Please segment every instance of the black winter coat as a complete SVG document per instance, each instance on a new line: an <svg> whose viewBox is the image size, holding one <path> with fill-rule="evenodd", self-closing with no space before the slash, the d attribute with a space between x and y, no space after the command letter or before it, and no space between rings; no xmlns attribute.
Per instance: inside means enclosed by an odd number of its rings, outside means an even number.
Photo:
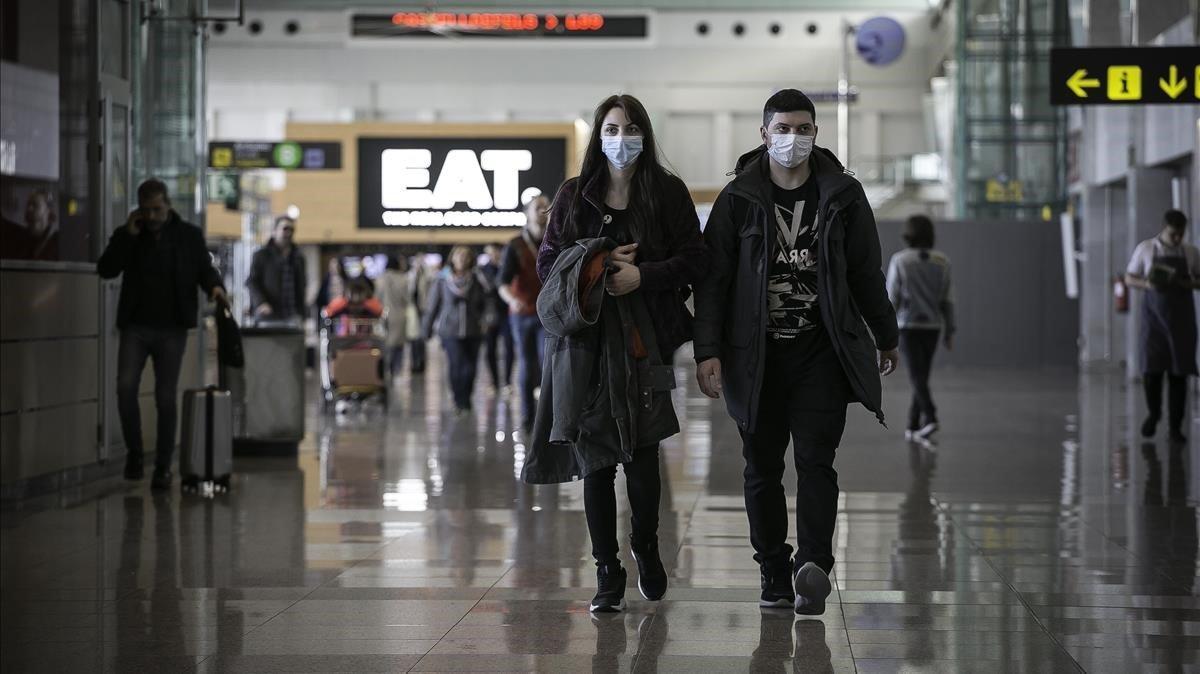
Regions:
<svg viewBox="0 0 1200 674"><path fill-rule="evenodd" d="M670 176L664 185L662 221L657 225L664 228L663 244L656 246L648 242L639 242L636 260L641 276L640 290L653 320L663 360L670 363L676 350L692 338L692 316L684 304L691 291L689 286L698 282L708 269L708 258L695 207L686 185L678 177ZM577 177L563 183L553 202L545 235L538 253L536 265L539 278L545 282L561 251L575 242L564 240L564 230L575 191L580 184ZM605 194L602 180L594 179L584 187L582 215L584 238L594 238L602 235Z"/></svg>
<svg viewBox="0 0 1200 674"><path fill-rule="evenodd" d="M160 234L173 258L171 266L174 272L175 308L174 321L179 328L190 329L197 326L198 305L197 286L209 295L214 287L221 286L221 278L214 267L201 230L197 227L182 220L176 212L172 211ZM123 330L136 312L142 285L149 282L139 266L138 240L154 235L144 226L138 236L134 237L124 225L114 231L106 248L97 263L98 274L105 279L112 279L123 275L117 313L117 327Z"/></svg>
<svg viewBox="0 0 1200 674"><path fill-rule="evenodd" d="M767 309L767 271L775 242L772 214L774 195L764 145L738 159L735 178L718 196L704 231L712 261L710 272L696 288L695 358L698 363L713 357L721 358L724 394L729 413L744 431L755 430L765 364ZM876 351L897 348L898 330L894 310L886 293L878 234L873 213L860 183L846 173L832 152L817 146L810 157L819 192L818 219L822 223L818 249L818 299L822 320L857 399L883 423L882 394Z"/></svg>

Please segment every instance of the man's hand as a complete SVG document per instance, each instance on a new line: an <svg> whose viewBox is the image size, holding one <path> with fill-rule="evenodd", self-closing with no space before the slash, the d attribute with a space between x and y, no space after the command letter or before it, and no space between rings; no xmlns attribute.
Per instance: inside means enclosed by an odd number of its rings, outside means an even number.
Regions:
<svg viewBox="0 0 1200 674"><path fill-rule="evenodd" d="M953 334L947 333L944 337L944 344L946 349L952 352L953 348Z"/></svg>
<svg viewBox="0 0 1200 674"><path fill-rule="evenodd" d="M636 264L636 251L638 247L637 243L616 247L610 254L610 261L615 262L622 262L632 264Z"/></svg>
<svg viewBox="0 0 1200 674"><path fill-rule="evenodd" d="M264 302L258 306L255 310L255 316L262 317L269 316L273 314L273 310L269 303Z"/></svg>
<svg viewBox="0 0 1200 674"><path fill-rule="evenodd" d="M887 376L893 373L896 369L899 363L900 357L897 349L885 351L879 351L879 371L882 376Z"/></svg>
<svg viewBox="0 0 1200 674"><path fill-rule="evenodd" d="M720 358L710 358L697 365L697 381L703 393L710 398L717 399L720 397L723 387L722 380L722 368Z"/></svg>
<svg viewBox="0 0 1200 674"><path fill-rule="evenodd" d="M139 236L142 226L142 214L141 209L134 209L129 215L125 224L126 229L132 236Z"/></svg>
<svg viewBox="0 0 1200 674"><path fill-rule="evenodd" d="M610 262L612 269L606 279L606 289L611 296L622 296L633 292L640 287L641 279L640 270L635 265L625 262L614 261Z"/></svg>
<svg viewBox="0 0 1200 674"><path fill-rule="evenodd" d="M220 286L215 286L210 293L210 299L221 304L228 305L229 301L228 297L224 288Z"/></svg>

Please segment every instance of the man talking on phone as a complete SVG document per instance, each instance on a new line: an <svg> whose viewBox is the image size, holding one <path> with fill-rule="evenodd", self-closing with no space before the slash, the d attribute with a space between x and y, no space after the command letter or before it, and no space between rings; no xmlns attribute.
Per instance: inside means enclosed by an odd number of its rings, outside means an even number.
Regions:
<svg viewBox="0 0 1200 674"><path fill-rule="evenodd" d="M105 279L123 277L116 318L120 336L117 374L118 409L127 452L124 474L127 480L142 480L144 452L138 395L142 373L148 358L153 361L157 418L156 453L152 489L167 489L171 486L177 415L176 396L188 330L197 326L198 304L196 288L202 289L213 301L229 301L199 228L186 222L172 209L166 184L153 178L141 184L137 192L139 208L132 212L124 225L116 229L98 263L98 274Z"/></svg>

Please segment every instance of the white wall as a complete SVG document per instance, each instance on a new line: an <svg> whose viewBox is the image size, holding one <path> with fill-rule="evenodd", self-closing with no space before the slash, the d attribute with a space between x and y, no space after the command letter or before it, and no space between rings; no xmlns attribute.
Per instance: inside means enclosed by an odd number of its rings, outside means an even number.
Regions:
<svg viewBox="0 0 1200 674"><path fill-rule="evenodd" d="M756 145L762 104L775 89L791 86L809 90L835 91L841 52L839 30L844 14L832 12L660 12L653 14L649 40L578 44L470 41L366 41L349 39L349 15L337 12L255 14L265 27L262 35L252 36L236 26L211 40L209 55L209 134L214 139L282 139L286 121L332 121L362 118L401 121L562 121L590 117L594 105L611 92L626 92L639 96L652 113L666 157L693 187L721 187L737 156ZM854 57L850 81L861 90L860 101L852 107L851 168L858 158L928 152L921 97L928 91L930 49L940 50L925 13L890 13L907 28L906 55L888 68L873 68ZM834 104L818 104L819 143L834 148L838 136ZM291 18L301 22L300 35L284 36L281 26ZM739 20L746 26L745 37L735 38L729 27ZM698 36L694 26L704 20L712 26L708 37ZM780 37L772 36L766 27L774 20L784 25ZM857 23L868 15L848 13L845 18ZM815 37L803 29L811 22L819 27Z"/></svg>

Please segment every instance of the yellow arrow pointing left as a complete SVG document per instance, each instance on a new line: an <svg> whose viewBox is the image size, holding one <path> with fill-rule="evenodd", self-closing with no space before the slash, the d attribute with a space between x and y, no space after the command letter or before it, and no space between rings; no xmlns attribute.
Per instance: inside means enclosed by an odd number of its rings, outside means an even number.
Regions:
<svg viewBox="0 0 1200 674"><path fill-rule="evenodd" d="M1087 98L1088 94L1085 88L1096 88L1100 87L1100 83L1099 79L1091 78L1087 78L1087 69L1078 69L1067 81L1067 85L1078 98Z"/></svg>
<svg viewBox="0 0 1200 674"><path fill-rule="evenodd" d="M1187 88L1187 82L1186 78L1179 78L1177 66L1172 65L1169 69L1170 79L1169 83L1166 79L1160 78L1159 83L1160 87L1170 98L1175 99Z"/></svg>

